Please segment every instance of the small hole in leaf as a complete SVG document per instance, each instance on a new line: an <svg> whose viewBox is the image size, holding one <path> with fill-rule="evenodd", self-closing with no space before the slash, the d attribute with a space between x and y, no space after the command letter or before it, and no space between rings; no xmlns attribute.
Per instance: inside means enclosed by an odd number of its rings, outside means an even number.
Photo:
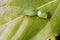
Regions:
<svg viewBox="0 0 60 40"><path fill-rule="evenodd" d="M51 16L50 12L46 12L48 13L48 19L52 18L51 17Z"/></svg>
<svg viewBox="0 0 60 40"><path fill-rule="evenodd" d="M60 35L58 35L57 37L56 35L56 40L60 40Z"/></svg>

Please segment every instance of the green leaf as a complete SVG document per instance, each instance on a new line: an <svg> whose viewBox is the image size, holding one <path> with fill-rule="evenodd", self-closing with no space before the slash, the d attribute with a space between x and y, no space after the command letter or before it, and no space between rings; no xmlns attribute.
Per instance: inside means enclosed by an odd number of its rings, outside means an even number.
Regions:
<svg viewBox="0 0 60 40"><path fill-rule="evenodd" d="M11 6L16 6L16 7L20 6L21 8L26 7L31 7L29 8L34 7L35 8L40 6L50 1L53 1L51 0L32 0L34 1L30 0L9 0L11 1L7 4Z"/></svg>
<svg viewBox="0 0 60 40"><path fill-rule="evenodd" d="M32 1L32 0L10 0L9 3L6 6L10 7L11 9L13 9L13 12L12 13L13 15L11 15L9 16L10 19L10 17L14 20L10 20L11 22L4 24L4 25L0 26L3 30L0 32L0 40L45 40L46 39L46 40L49 39L49 38L58 35L60 33L59 31L60 31L60 27L59 27L60 25L59 24L60 24L59 14L60 15L59 11L60 12L59 9L60 9L60 5L59 3L58 0L55 1L53 0L53 1L52 0L34 0ZM50 12L51 16L49 19L44 19L44 18L41 18L37 16L27 16L25 15L23 16L23 15L21 15L23 13L23 10L24 8L31 8L36 10L43 10L44 11ZM28 11L28 13L33 12L31 10ZM17 18L16 20L15 18ZM58 4L59 4L59 7ZM57 8L58 7L58 8ZM12 10L11 10L12 11ZM9 13L9 12L8 12ZM9 15L9 14L8 14ZM8 16L7 17L8 17ZM22 17L21 16L22 16ZM6 32L7 31L7 32Z"/></svg>
<svg viewBox="0 0 60 40"><path fill-rule="evenodd" d="M30 17L28 16L24 18L24 20L21 25L17 32L12 38L11 40L28 40L32 37L38 32L40 31L38 30L40 30L46 25L47 21L48 20L40 19L40 18L36 16L37 17ZM37 22L37 20L38 20L38 21ZM43 24L43 25L42 26L42 24Z"/></svg>
<svg viewBox="0 0 60 40"><path fill-rule="evenodd" d="M0 29L2 28L0 36L0 40L9 40L16 32L19 28L19 27L22 22L24 17L22 16L21 16L17 18L16 19L9 22L8 23L1 26Z"/></svg>
<svg viewBox="0 0 60 40"><path fill-rule="evenodd" d="M55 36L59 35L60 33L60 15L59 17L60 13L60 4L59 4L55 12L50 20L44 28L38 33L37 34L36 36L31 39L32 40L47 40L47 39L52 37Z"/></svg>

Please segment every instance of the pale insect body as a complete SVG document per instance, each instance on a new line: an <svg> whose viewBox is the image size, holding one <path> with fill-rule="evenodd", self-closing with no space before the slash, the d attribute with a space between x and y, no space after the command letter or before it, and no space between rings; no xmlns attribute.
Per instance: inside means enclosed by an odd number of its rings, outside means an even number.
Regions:
<svg viewBox="0 0 60 40"><path fill-rule="evenodd" d="M23 13L24 15L33 16L37 15L36 11L32 9L28 8L25 8L23 11Z"/></svg>

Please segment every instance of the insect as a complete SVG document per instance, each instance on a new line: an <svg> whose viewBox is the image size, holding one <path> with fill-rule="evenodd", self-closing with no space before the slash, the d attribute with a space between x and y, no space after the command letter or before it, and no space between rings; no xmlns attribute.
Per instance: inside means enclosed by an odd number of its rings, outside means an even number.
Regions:
<svg viewBox="0 0 60 40"><path fill-rule="evenodd" d="M37 15L39 17L47 19L48 17L48 12L41 10L36 10L29 8L25 8L23 11L23 15L33 16Z"/></svg>
<svg viewBox="0 0 60 40"><path fill-rule="evenodd" d="M24 15L33 16L37 15L36 11L33 9L29 8L25 8L23 11L23 13Z"/></svg>
<svg viewBox="0 0 60 40"><path fill-rule="evenodd" d="M38 10L37 12L37 16L47 19L48 17L48 12L42 10Z"/></svg>

